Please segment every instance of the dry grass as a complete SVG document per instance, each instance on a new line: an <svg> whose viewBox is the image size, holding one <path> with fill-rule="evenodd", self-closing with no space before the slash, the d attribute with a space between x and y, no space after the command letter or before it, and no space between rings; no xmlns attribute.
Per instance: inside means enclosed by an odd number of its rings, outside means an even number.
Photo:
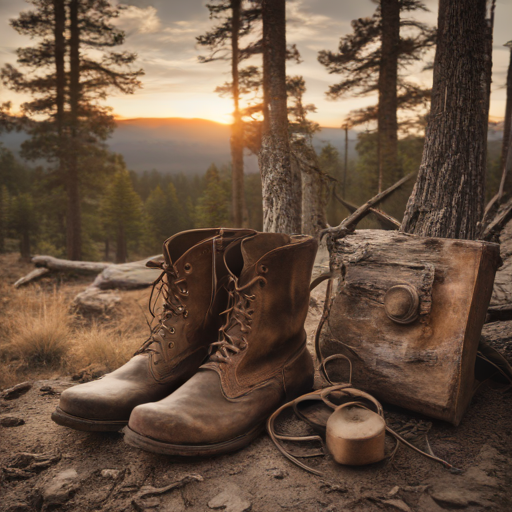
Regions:
<svg viewBox="0 0 512 512"><path fill-rule="evenodd" d="M125 363L148 336L148 329L141 309L145 308L148 290L122 293L122 302L113 315L92 319L83 318L72 309L72 298L84 288L83 284L63 284L58 288L50 281L39 285L33 285L15 291L11 284L3 280L0 284L0 390L23 380L41 379L73 374L90 364L102 364L110 371Z"/></svg>
<svg viewBox="0 0 512 512"><path fill-rule="evenodd" d="M143 341L138 330L134 332L111 325L103 325L94 321L90 327L75 331L73 338L73 346L68 359L68 368L78 369L87 365L95 363L103 365L110 371L114 370L129 360Z"/></svg>
<svg viewBox="0 0 512 512"><path fill-rule="evenodd" d="M59 364L69 349L69 340L71 332L71 319L68 311L68 307L64 295L55 290L48 294L39 290L32 296L25 295L22 304L15 304L7 320L10 332L9 341L6 347L12 358L23 364L41 366L53 366Z"/></svg>

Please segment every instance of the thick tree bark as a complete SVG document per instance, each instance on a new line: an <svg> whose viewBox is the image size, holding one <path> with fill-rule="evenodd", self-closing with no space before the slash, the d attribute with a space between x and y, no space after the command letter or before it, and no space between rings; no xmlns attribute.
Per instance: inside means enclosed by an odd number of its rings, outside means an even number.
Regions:
<svg viewBox="0 0 512 512"><path fill-rule="evenodd" d="M234 109L233 115L234 121L232 126L231 141L232 171L232 206L233 226L240 227L244 224L245 204L244 177L244 162L243 125L239 105L239 41L241 6L241 0L231 0L232 12L232 31L231 35L232 51L232 77Z"/></svg>
<svg viewBox="0 0 512 512"><path fill-rule="evenodd" d="M504 129L501 159L501 168L504 169L507 161L507 157L510 140L510 136L512 124L512 40L506 45L510 47L510 58L507 76L506 93L506 104L504 124ZM508 173L504 182L503 191L505 199L512 197L512 173Z"/></svg>
<svg viewBox="0 0 512 512"><path fill-rule="evenodd" d="M68 149L67 162L67 240L67 257L72 260L80 260L82 249L81 224L81 210L79 184L78 163L79 140L78 135L78 125L80 89L80 60L79 51L80 39L78 19L79 0L71 0L70 5L70 85L69 89L70 111L71 145Z"/></svg>
<svg viewBox="0 0 512 512"><path fill-rule="evenodd" d="M264 100L264 118L261 149L259 155L259 163L262 181L263 211L263 231L270 232L299 233L301 228L301 207L300 198L293 194L293 179L291 166L288 133L286 76L286 29L285 0L263 0L262 5L263 29L263 78Z"/></svg>
<svg viewBox="0 0 512 512"><path fill-rule="evenodd" d="M326 228L327 224L326 215L326 208L328 200L327 189L323 174L319 167L317 156L309 138L301 138L291 143L292 159L292 169L296 169L299 174L302 186L299 192L302 200L302 225L301 232L308 235L317 236L321 230Z"/></svg>
<svg viewBox="0 0 512 512"><path fill-rule="evenodd" d="M378 193L389 187L401 177L398 167L398 145L397 132L398 128L397 117L397 96L398 62L400 35L400 0L381 0L382 32L381 58L378 85L379 92L378 115L378 160L379 168Z"/></svg>
<svg viewBox="0 0 512 512"><path fill-rule="evenodd" d="M409 199L401 230L425 236L472 239L476 236L478 223L482 217L484 202L484 181L486 165L488 106L487 95L490 68L487 41L488 33L486 18L487 0L475 0L471 2L460 0L439 0L438 39L434 68L434 77L430 118L427 128L423 156L416 184Z"/></svg>

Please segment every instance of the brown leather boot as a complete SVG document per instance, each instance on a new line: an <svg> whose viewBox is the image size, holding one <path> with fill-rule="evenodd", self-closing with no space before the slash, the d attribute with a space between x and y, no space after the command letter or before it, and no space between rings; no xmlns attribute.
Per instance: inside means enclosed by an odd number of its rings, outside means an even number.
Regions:
<svg viewBox="0 0 512 512"><path fill-rule="evenodd" d="M138 406L132 412L128 426L125 430L125 441L129 444L152 452L183 456L212 456L236 450L250 443L260 433L268 416L283 403L311 390L313 383L313 367L312 358L306 346L306 336L304 325L309 303L309 286L317 245L316 240L308 236L293 236L271 233L262 233L232 244L226 251L225 260L231 275L230 292L230 307L226 310L227 318L209 359L193 377L168 397L158 402Z"/></svg>
<svg viewBox="0 0 512 512"><path fill-rule="evenodd" d="M168 239L163 245L164 263L149 262L148 266L160 266L164 302L158 325L133 358L120 368L98 380L70 388L61 393L60 404L51 417L56 423L79 430L92 431L117 431L127 424L132 409L140 404L159 400L170 394L194 374L208 355L210 344L216 341L222 320L220 313L225 309L228 298L225 286L228 279L228 273L223 257L225 248L237 238L255 234L254 230L234 229L202 229L182 232Z"/></svg>

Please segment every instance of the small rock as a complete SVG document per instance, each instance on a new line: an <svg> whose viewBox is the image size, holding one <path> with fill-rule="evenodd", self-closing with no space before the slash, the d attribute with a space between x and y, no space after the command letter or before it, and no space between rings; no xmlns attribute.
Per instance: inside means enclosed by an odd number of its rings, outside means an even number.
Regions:
<svg viewBox="0 0 512 512"><path fill-rule="evenodd" d="M409 506L403 501L399 499L392 499L388 500L384 500L380 501L387 506L400 511L403 512L411 512L411 510Z"/></svg>
<svg viewBox="0 0 512 512"><path fill-rule="evenodd" d="M268 473L274 478L280 480L284 479L288 474L287 472L279 469L273 469Z"/></svg>
<svg viewBox="0 0 512 512"><path fill-rule="evenodd" d="M23 419L15 417L8 416L0 419L0 424L5 428L21 426L22 425L26 423Z"/></svg>
<svg viewBox="0 0 512 512"><path fill-rule="evenodd" d="M105 478L117 479L120 473L120 470L112 469L104 469L101 471L101 475L104 479Z"/></svg>
<svg viewBox="0 0 512 512"><path fill-rule="evenodd" d="M467 496L467 492L465 489L453 488L446 488L438 490L434 490L431 495L435 502L442 506L451 506L460 508L464 508L468 506L469 502Z"/></svg>
<svg viewBox="0 0 512 512"><path fill-rule="evenodd" d="M31 389L32 385L30 382L23 382L5 390L2 394L4 400L11 400L16 399L26 393Z"/></svg>
<svg viewBox="0 0 512 512"><path fill-rule="evenodd" d="M208 502L208 507L212 509L222 509L228 512L245 512L251 510L252 504L246 499L240 496L234 486L233 487L220 493Z"/></svg>
<svg viewBox="0 0 512 512"><path fill-rule="evenodd" d="M74 468L71 468L59 473L44 487L42 492L45 505L57 505L62 504L71 498L79 487L78 474Z"/></svg>
<svg viewBox="0 0 512 512"><path fill-rule="evenodd" d="M400 488L399 486L395 486L388 492L388 496L394 496L399 492Z"/></svg>
<svg viewBox="0 0 512 512"><path fill-rule="evenodd" d="M40 391L42 395L54 395L58 393L58 392L54 390L51 386L47 385L40 387Z"/></svg>

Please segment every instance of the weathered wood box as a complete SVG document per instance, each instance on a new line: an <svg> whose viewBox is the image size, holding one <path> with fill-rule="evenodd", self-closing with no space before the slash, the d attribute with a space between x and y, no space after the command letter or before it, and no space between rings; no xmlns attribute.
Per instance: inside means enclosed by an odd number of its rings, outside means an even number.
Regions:
<svg viewBox="0 0 512 512"><path fill-rule="evenodd" d="M474 389L474 368L480 335L491 295L495 273L500 261L498 244L473 241L418 237L391 231L359 230L336 242L331 258L331 265L339 279L335 287L328 323L321 340L324 356L341 353L349 357L353 364L353 384L384 401L458 425L471 399ZM335 361L329 363L329 373L339 372L342 364Z"/></svg>

